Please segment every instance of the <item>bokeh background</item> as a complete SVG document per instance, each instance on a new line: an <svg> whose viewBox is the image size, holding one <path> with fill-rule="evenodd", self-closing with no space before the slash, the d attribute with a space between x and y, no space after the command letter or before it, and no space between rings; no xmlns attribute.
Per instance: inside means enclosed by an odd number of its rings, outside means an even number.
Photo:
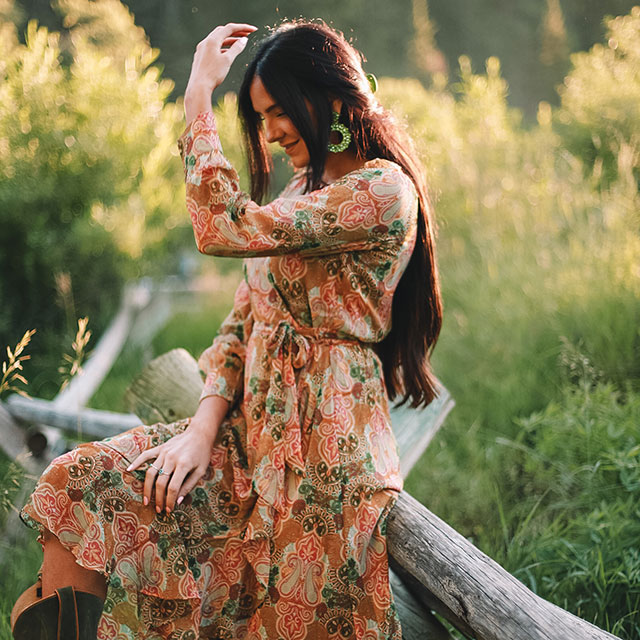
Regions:
<svg viewBox="0 0 640 640"><path fill-rule="evenodd" d="M405 488L539 594L627 640L640 636L640 207L640 8L622 0L396 0L216 2L193 0L0 0L0 345L15 345L26 330L36 328L25 367L26 390L35 397L53 398L68 372L57 370L76 333L78 317L88 317L95 341L114 316L125 283L149 277L159 282L175 274L185 283L197 281L208 291L179 308L146 346L126 348L90 405L124 412L123 391L148 359L178 345L197 355L208 345L229 308L239 273L235 260L197 257L183 201L182 172L175 143L184 126L181 101L195 45L217 24L233 20L255 23L263 33L286 18L323 18L350 37L366 58L365 68L380 78L379 99L411 130L427 173L438 219L438 252L445 306L445 324L433 358L436 372L455 398L456 407L408 479ZM32 582L39 560L37 543L26 543L0 571L0 638L10 638L6 617L17 594ZM214 99L226 154L242 172L245 165L235 115L235 91L252 50L249 46ZM0 465L4 512L19 481L15 468L5 459ZM277 187L289 172L285 160L276 153Z"/></svg>

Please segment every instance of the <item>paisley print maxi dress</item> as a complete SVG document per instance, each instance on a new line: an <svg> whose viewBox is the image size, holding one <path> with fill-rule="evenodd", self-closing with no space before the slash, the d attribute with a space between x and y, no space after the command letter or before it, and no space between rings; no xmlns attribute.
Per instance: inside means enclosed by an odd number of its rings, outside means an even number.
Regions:
<svg viewBox="0 0 640 640"><path fill-rule="evenodd" d="M395 163L378 159L319 190L304 195L304 178L297 174L279 198L261 207L239 190L237 174L222 154L213 114L199 114L179 141L186 173L187 202L199 250L207 254L244 257L244 278L236 291L234 307L199 362L206 376L203 395L221 395L233 403L218 433L207 474L169 516L141 503L145 468L128 473L125 468L143 451L186 429L188 421L139 427L113 438L83 445L56 459L45 472L21 515L29 526L52 531L84 567L107 575L108 590L98 638L194 640L198 638L285 640L400 638L401 632L389 586L385 526L387 515L402 485L381 363L372 346L390 331L392 294L410 258L416 238L417 196L412 182Z"/></svg>

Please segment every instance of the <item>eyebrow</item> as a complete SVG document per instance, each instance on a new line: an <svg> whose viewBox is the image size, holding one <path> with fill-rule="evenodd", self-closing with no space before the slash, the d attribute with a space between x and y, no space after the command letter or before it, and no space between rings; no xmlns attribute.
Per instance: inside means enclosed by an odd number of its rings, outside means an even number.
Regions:
<svg viewBox="0 0 640 640"><path fill-rule="evenodd" d="M277 109L279 109L281 108L279 104L277 103L273 103L268 107L266 108L264 113L267 114L268 114ZM259 116L260 114L260 112L256 112L258 113Z"/></svg>

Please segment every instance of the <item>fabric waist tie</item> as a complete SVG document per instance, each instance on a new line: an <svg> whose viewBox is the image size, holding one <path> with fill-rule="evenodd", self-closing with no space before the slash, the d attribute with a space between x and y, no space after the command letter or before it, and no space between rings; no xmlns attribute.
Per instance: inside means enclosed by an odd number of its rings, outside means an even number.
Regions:
<svg viewBox="0 0 640 640"><path fill-rule="evenodd" d="M279 511L284 512L285 493L284 476L286 464L300 476L304 471L305 465L302 452L302 440L296 372L313 359L316 344L335 344L360 345L364 343L355 338L341 338L319 333L317 329L300 325L292 319L285 319L274 325L258 322L254 324L253 331L265 337L265 345L272 362L269 386L266 396L264 425L257 454L264 456L257 460L254 476L254 485L259 493ZM271 456L263 455L270 450Z"/></svg>

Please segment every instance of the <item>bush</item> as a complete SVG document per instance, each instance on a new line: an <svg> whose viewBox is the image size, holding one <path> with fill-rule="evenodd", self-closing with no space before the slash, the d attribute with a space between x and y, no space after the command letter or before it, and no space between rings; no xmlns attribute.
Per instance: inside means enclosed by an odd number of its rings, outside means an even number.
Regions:
<svg viewBox="0 0 640 640"><path fill-rule="evenodd" d="M473 536L490 551L498 541L499 531L492 524L497 491L506 491L507 510L519 500L515 486L505 483L501 448L495 438L514 436L516 419L543 409L558 393L565 379L558 362L564 339L580 346L604 379L620 384L640 377L640 338L637 329L640 319L640 279L633 276L640 258L640 238L632 231L637 226L638 196L635 186L623 180L600 192L584 179L582 162L564 150L561 138L551 129L552 115L548 105L541 105L538 127L522 130L519 115L506 106L506 88L496 60L488 61L487 76L473 75L466 60L461 61L461 79L453 96L444 90L427 91L414 81L383 81L381 94L417 136L429 170L439 224L438 248L445 307L445 323L434 357L435 369L458 403L443 432L409 478L408 489L461 531Z"/></svg>
<svg viewBox="0 0 640 640"><path fill-rule="evenodd" d="M565 387L559 400L550 404L544 411L518 421L519 429L514 440L504 443L510 450L507 459L512 475L517 474L523 497L519 508L513 512L508 520L503 519L504 545L496 557L517 577L543 597L624 638L637 638L640 630L640 448L636 431L640 422L640 394L630 389L622 393L610 384L592 384L583 378L578 385Z"/></svg>
<svg viewBox="0 0 640 640"><path fill-rule="evenodd" d="M70 32L65 40L30 22L24 45L19 42L12 23L0 23L0 219L0 268L3 274L0 284L0 344L13 343L26 327L37 327L36 348L59 354L61 336L74 330L75 317L88 315L97 333L109 320L125 278L149 272L153 263L173 263L172 253L180 234L167 238L168 229L187 223L180 186L182 179L175 141L182 126L179 106L165 102L173 86L151 65L156 55L124 6L115 0L96 3L85 0L65 0L58 3ZM53 364L37 359L47 369ZM41 395L41 388L32 388L32 393Z"/></svg>
<svg viewBox="0 0 640 640"><path fill-rule="evenodd" d="M566 146L570 151L584 160L587 172L597 186L606 186L621 178L640 184L640 6L633 8L630 14L607 20L606 44L597 44L588 52L575 53L571 57L573 68L560 88L562 107L555 116L556 124Z"/></svg>

